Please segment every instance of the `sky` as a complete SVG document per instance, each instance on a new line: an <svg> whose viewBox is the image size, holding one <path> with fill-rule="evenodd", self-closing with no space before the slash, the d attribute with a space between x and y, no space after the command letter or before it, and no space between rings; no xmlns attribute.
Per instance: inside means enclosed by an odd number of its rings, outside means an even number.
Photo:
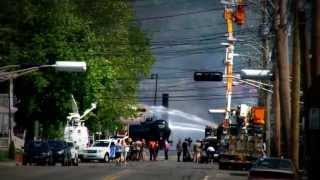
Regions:
<svg viewBox="0 0 320 180"><path fill-rule="evenodd" d="M200 137L203 133L205 125L216 125L222 122L224 116L217 114L213 115L208 113L208 109L221 109L225 107L225 82L195 82L192 74L196 71L217 71L224 72L225 47L220 44L226 41L226 25L223 16L224 7L218 0L135 0L133 3L137 23L150 39L152 47L151 48L156 60L151 72L158 74L158 82L157 105L161 105L162 101L161 97L163 93L169 93L169 118L171 122L176 123L176 131L181 130L179 138L181 138L190 132L194 133L196 138ZM258 47L260 40L258 37L261 23L260 8L255 4L251 3L246 6L247 23L241 27L235 26L235 37L242 40L244 42L235 43L235 52L242 56L234 58L234 71L238 72L243 68L251 68L256 67L260 59L260 51ZM242 103L251 104L257 104L257 90L242 84L235 83L233 90L232 106L234 107ZM153 99L155 91L155 79L145 79L140 84L139 96L141 104L153 105ZM198 130L192 129L192 127L198 128ZM191 119L197 119L200 121L195 121ZM155 106L153 109L159 110ZM175 112L175 116L170 112ZM190 128L186 123L189 123ZM183 131L181 127L185 128Z"/></svg>

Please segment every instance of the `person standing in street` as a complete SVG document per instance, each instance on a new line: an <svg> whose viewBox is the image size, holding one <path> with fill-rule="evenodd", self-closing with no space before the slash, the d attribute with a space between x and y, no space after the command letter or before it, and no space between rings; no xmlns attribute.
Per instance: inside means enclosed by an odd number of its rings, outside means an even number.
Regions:
<svg viewBox="0 0 320 180"><path fill-rule="evenodd" d="M110 149L110 161L113 162L115 160L116 156L116 147L115 142L111 142Z"/></svg>
<svg viewBox="0 0 320 180"><path fill-rule="evenodd" d="M155 141L151 141L153 140L149 141L148 145L150 156L150 161L155 160L155 156L154 158L155 154L155 145L156 147Z"/></svg>
<svg viewBox="0 0 320 180"><path fill-rule="evenodd" d="M127 155L130 149L129 145L124 141L126 140L122 140L121 143L123 155L123 163L126 164L127 164Z"/></svg>
<svg viewBox="0 0 320 180"><path fill-rule="evenodd" d="M165 141L165 145L164 149L165 155L165 160L168 160L168 152L170 148L170 145L168 141L166 139Z"/></svg>
<svg viewBox="0 0 320 180"><path fill-rule="evenodd" d="M183 154L183 162L189 161L188 160L188 154L189 156L188 152L189 154L188 149L188 143L186 138L182 144Z"/></svg>
<svg viewBox="0 0 320 180"><path fill-rule="evenodd" d="M182 143L180 139L179 140L176 146L177 156L177 162L180 162L180 159L183 148L182 147Z"/></svg>
<svg viewBox="0 0 320 180"><path fill-rule="evenodd" d="M160 146L158 141L156 141L155 145L155 149L154 154L155 152L154 157L155 162L157 159Z"/></svg>

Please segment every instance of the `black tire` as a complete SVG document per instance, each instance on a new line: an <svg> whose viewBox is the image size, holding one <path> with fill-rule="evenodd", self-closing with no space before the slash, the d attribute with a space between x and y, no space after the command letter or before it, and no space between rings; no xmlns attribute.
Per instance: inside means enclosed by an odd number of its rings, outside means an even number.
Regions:
<svg viewBox="0 0 320 180"><path fill-rule="evenodd" d="M78 166L79 164L79 160L76 156L75 159L72 160L73 167L74 166Z"/></svg>
<svg viewBox="0 0 320 180"><path fill-rule="evenodd" d="M28 161L26 156L23 156L22 165L25 166L28 164Z"/></svg>
<svg viewBox="0 0 320 180"><path fill-rule="evenodd" d="M107 152L104 157L104 160L103 161L107 163L109 162L109 154Z"/></svg>
<svg viewBox="0 0 320 180"><path fill-rule="evenodd" d="M67 166L68 164L67 158L65 157L64 157L61 163L62 166Z"/></svg>
<svg viewBox="0 0 320 180"><path fill-rule="evenodd" d="M222 170L226 169L226 167L223 163L219 163L219 169Z"/></svg>
<svg viewBox="0 0 320 180"><path fill-rule="evenodd" d="M54 166L55 164L54 159L53 161L53 157L49 157L48 162L49 167L50 166Z"/></svg>

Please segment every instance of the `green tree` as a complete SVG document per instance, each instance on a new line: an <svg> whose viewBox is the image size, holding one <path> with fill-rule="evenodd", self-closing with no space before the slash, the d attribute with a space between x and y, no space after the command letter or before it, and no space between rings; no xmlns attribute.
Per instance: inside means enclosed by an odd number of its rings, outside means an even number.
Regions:
<svg viewBox="0 0 320 180"><path fill-rule="evenodd" d="M94 1L84 0L14 0L10 3L0 2L4 10L0 12L1 27L6 27L0 29L0 58L6 61L1 61L1 65L8 64L44 64L53 63L57 60L73 60L86 61L88 65L88 70L85 74L56 72L49 69L31 74L20 78L15 81L15 92L19 100L17 117L17 121L20 126L28 128L32 132L32 125L35 120L39 121L43 128L44 136L53 136L60 133L49 132L45 129L58 129L65 120L66 115L71 111L70 94L74 94L82 111L90 106L91 102L98 101L98 107L94 116L90 116L88 123L94 131L96 128L115 129L120 125L117 120L121 117L132 116L132 106L136 104L136 93L140 77L147 75L154 60L151 54L149 42L133 21L133 14L128 3L120 0L98 0Z"/></svg>

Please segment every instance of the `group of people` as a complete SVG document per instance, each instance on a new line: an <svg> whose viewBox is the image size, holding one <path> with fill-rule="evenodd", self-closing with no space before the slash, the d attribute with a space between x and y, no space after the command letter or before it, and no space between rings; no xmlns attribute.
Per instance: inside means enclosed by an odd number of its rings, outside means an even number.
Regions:
<svg viewBox="0 0 320 180"><path fill-rule="evenodd" d="M122 163L126 164L127 162L127 156L130 150L130 147L129 142L124 141L126 140L119 139L115 142L111 142L110 147L110 152L109 159L111 162Z"/></svg>
<svg viewBox="0 0 320 180"><path fill-rule="evenodd" d="M159 149L164 149L165 159L166 160L168 160L168 153L170 146L169 142L167 140L161 141L156 141L150 140L152 141L149 141L148 145L150 156L150 161L156 161L158 156Z"/></svg>
<svg viewBox="0 0 320 180"><path fill-rule="evenodd" d="M158 153L160 149L164 149L165 159L168 160L168 153L170 145L169 145L168 141L156 141L152 140L148 141L148 145L144 139L135 141L133 141L129 138L125 140L123 139L119 139L115 142L111 142L110 147L110 153L109 158L110 162L123 163L127 164L127 160L136 161L145 160L145 148L149 148L150 157L150 161L156 161L158 156Z"/></svg>
<svg viewBox="0 0 320 180"><path fill-rule="evenodd" d="M190 138L186 138L183 142L179 140L176 146L177 154L177 161L180 162L181 160L181 153L182 155L182 161L185 162L190 162L192 161L196 163L205 162L209 163L214 161L214 156L215 150L214 146L210 143L199 140L192 144L192 139Z"/></svg>

